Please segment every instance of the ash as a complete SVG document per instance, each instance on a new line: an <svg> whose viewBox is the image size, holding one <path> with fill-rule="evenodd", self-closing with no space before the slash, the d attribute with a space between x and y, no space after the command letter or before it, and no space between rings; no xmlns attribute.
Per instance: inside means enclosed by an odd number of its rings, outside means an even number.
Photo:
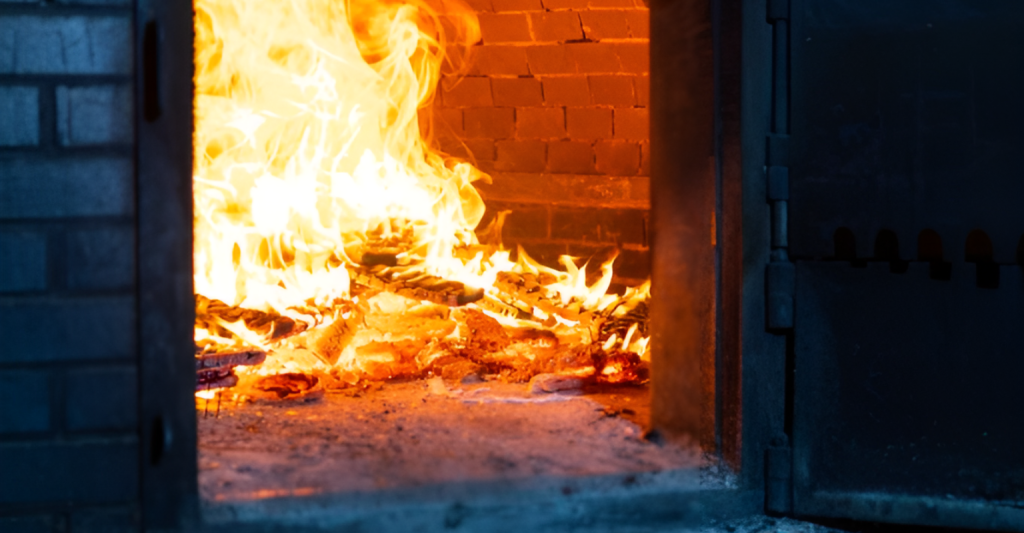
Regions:
<svg viewBox="0 0 1024 533"><path fill-rule="evenodd" d="M201 494L207 501L236 501L295 495L358 492L470 481L559 476L587 476L631 472L650 472L697 466L700 458L696 451L664 442L657 444L645 439L642 425L649 417L649 389L638 386L611 386L551 394L531 394L524 384L490 383L450 386L437 379L331 391L313 398L236 403L225 399L217 412L199 410L199 481Z"/></svg>

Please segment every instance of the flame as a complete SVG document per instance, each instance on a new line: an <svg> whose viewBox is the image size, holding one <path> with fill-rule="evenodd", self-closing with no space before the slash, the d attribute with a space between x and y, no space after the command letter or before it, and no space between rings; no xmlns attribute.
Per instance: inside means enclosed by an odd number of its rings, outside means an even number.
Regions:
<svg viewBox="0 0 1024 533"><path fill-rule="evenodd" d="M508 326L522 321L485 304L499 295L495 285L500 273L543 274L565 309L533 309L533 316L567 327L585 326L585 311L606 311L624 298L607 292L612 278L611 260L601 266L597 281L588 285L586 267L565 256L562 271L542 266L520 250L514 262L510 251L480 243L474 231L483 217L484 203L472 183L489 178L467 162L451 158L430 148L429 107L443 71L456 76L469 63L454 52L467 49L481 37L477 20L468 8L448 0L439 5L444 17L429 3L367 0L196 0L194 228L194 280L196 293L229 305L286 317L308 328L327 328L348 320L358 299L350 294L351 281L363 255L382 249L415 271L485 291L479 308ZM248 345L270 350L279 343L255 332L241 319L216 323L234 339L197 326L196 340L223 346ZM625 336L604 344L646 353L646 339L637 337L635 324ZM349 370L361 368L352 349L338 364ZM633 301L645 298L650 285L626 295Z"/></svg>

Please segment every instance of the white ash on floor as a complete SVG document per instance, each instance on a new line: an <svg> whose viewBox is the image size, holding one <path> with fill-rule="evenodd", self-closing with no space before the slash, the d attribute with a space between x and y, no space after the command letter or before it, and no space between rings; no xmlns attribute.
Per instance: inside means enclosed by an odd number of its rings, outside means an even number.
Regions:
<svg viewBox="0 0 1024 533"><path fill-rule="evenodd" d="M699 460L697 452L668 443L656 444L644 439L641 424L649 414L649 391L644 387L618 387L587 390L585 394L529 394L527 386L499 383L451 386L436 380L391 383L353 394L328 393L312 401L265 401L235 404L224 399L217 414L215 405L199 412L199 480L201 495L209 501L243 500L279 496L367 491L465 481L515 479L536 476L584 476L628 472L650 472L696 466Z"/></svg>

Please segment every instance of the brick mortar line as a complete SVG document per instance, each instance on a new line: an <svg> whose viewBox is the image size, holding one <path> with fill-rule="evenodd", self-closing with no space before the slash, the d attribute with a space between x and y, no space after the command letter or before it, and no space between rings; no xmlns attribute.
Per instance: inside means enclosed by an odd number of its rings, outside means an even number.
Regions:
<svg viewBox="0 0 1024 533"><path fill-rule="evenodd" d="M58 231L62 229L81 229L85 230L102 229L127 225L134 225L135 218L131 216L81 216L77 217L41 218L36 219L28 218L0 218L0 230L13 231L38 231L43 230Z"/></svg>
<svg viewBox="0 0 1024 533"><path fill-rule="evenodd" d="M578 245L583 245L610 248L620 248L625 250L641 252L647 252L651 248L635 243L620 243L605 241L588 241L557 238L518 238L509 240L517 244L527 245L534 244Z"/></svg>
<svg viewBox="0 0 1024 533"><path fill-rule="evenodd" d="M76 359L68 360L41 361L31 362L27 361L7 362L0 362L0 371L25 370L61 370L65 369L72 370L94 369L137 368L138 366L137 361L133 358L127 359L84 359L80 360Z"/></svg>
<svg viewBox="0 0 1024 533"><path fill-rule="evenodd" d="M582 176L589 177L593 175L585 174L562 173L552 172L541 172L537 173L525 172L508 172L496 171L490 173L492 177L497 176L510 178L517 178L523 176L533 176L540 175L558 180L571 179ZM624 175L602 175L601 177L623 180L631 180L639 178L648 178L648 176Z"/></svg>
<svg viewBox="0 0 1024 533"><path fill-rule="evenodd" d="M87 504L60 501L38 502L27 502L16 504L0 504L0 518L16 518L45 516L54 520L54 527L52 531L64 533L70 530L71 516L77 511L85 512L119 510L128 510L132 512L138 512L140 503L137 499L110 503L85 503Z"/></svg>
<svg viewBox="0 0 1024 533"><path fill-rule="evenodd" d="M135 151L135 144L76 146L62 146L57 144L49 146L21 147L10 147L0 148L0 163L8 161L51 161L55 159L63 159L68 160L78 158L100 159L109 158L133 158ZM54 120L54 126L56 130L56 120Z"/></svg>
<svg viewBox="0 0 1024 533"><path fill-rule="evenodd" d="M124 84L134 83L134 76L121 74L72 74L62 73L54 74L36 73L14 74L0 74L0 85L59 85L76 86Z"/></svg>
<svg viewBox="0 0 1024 533"><path fill-rule="evenodd" d="M618 203L616 204L582 204L581 201L567 201L561 202L549 201L543 198L529 197L533 200L519 200L487 195L486 201L490 204L497 204L500 206L504 206L508 204L513 204L517 205L524 204L528 207L534 208L538 206L542 206L556 208L567 208L578 207L589 211L596 210L623 210L650 211L650 207L637 207L643 204L638 201Z"/></svg>
<svg viewBox="0 0 1024 533"><path fill-rule="evenodd" d="M596 7L576 8L546 8L530 10L500 11L474 11L473 13L477 15L484 14L495 14L499 15L508 14L524 14L547 13L557 13L574 12L578 13L596 11L643 11L650 12L650 8L637 6L628 7L624 6L594 6Z"/></svg>
<svg viewBox="0 0 1024 533"><path fill-rule="evenodd" d="M65 532L69 529L67 525L71 515L77 511L90 512L98 511L103 512L129 510L134 511L138 509L138 500L128 500L123 502L106 503L104 502L83 504L79 502L50 502L46 503L30 502L25 502L17 504L0 504L0 518L12 518L35 517L46 515L51 518L58 518L54 532Z"/></svg>
<svg viewBox="0 0 1024 533"><path fill-rule="evenodd" d="M596 76L605 77L629 77L631 78L649 76L649 73L633 73L618 71L611 71L607 73L575 72L561 72L546 74L530 74L526 75L510 74L469 74L458 77L450 76L445 79L456 79L460 80L465 79L496 78L500 79L539 78L565 78L574 77L579 78ZM450 90L457 86L457 83L451 86Z"/></svg>
<svg viewBox="0 0 1024 533"><path fill-rule="evenodd" d="M648 107L637 105L619 106L608 104L589 104L576 106L560 105L530 105L526 106L522 105L515 106L511 105L469 106L440 106L441 109L450 110L481 109L581 109L648 109ZM581 141L588 140L618 140L616 139L576 139ZM569 136L559 138L559 139L568 138L572 138ZM648 139L637 139L640 141L645 141ZM474 137L464 137L471 140ZM490 137L477 137L480 138L492 138Z"/></svg>
<svg viewBox="0 0 1024 533"><path fill-rule="evenodd" d="M0 17L13 16L37 16L47 18L74 16L113 16L129 18L134 18L134 6L130 5L122 7L114 6L57 5L53 4L45 4L27 5L23 3L15 4L0 3Z"/></svg>
<svg viewBox="0 0 1024 533"><path fill-rule="evenodd" d="M43 444L61 444L82 445L97 444L101 445L118 444L139 444L138 432L134 430L110 430L109 432L105 431L71 432L64 434L58 431L38 432L25 437L19 437L15 435L7 435L0 437L0 448L22 447ZM39 438L43 435L49 435L45 438Z"/></svg>
<svg viewBox="0 0 1024 533"><path fill-rule="evenodd" d="M608 38L597 40L544 41L539 41L535 40L527 41L506 41L476 44L471 45L469 49L491 47L516 47L545 46L561 46L576 45L599 44L642 44L650 42L650 38L633 37L635 38Z"/></svg>
<svg viewBox="0 0 1024 533"><path fill-rule="evenodd" d="M122 290L117 292L111 291L104 293L80 293L61 295L52 293L46 294L23 295L7 294L0 296L0 306L18 306L31 304L80 303L87 303L99 300L122 299L127 296L135 296L136 291L133 289L129 290Z"/></svg>
<svg viewBox="0 0 1024 533"><path fill-rule="evenodd" d="M57 99L57 89L54 83L50 82L48 83L40 83L37 87L39 112L38 121L39 134L38 145L34 149L51 149L59 145Z"/></svg>
<svg viewBox="0 0 1024 533"><path fill-rule="evenodd" d="M530 207L542 206L561 207L576 207L586 209L601 209L608 210L631 209L641 211L650 211L648 204L634 203L604 204L573 202L558 202L560 203L549 202L539 199L530 199L526 197L519 198L513 197L487 197L484 202L493 202L517 204L523 204Z"/></svg>
<svg viewBox="0 0 1024 533"><path fill-rule="evenodd" d="M66 302L81 301L98 299L121 298L128 296L135 296L136 292L135 283L128 287L113 289L69 289L63 286L67 275L66 271L55 273L52 277L48 276L47 280L48 288L40 291L15 291L0 293L0 307L11 303L15 304L40 302L51 299L55 301ZM59 251L63 252L67 246L63 245ZM63 264L67 261L59 261Z"/></svg>

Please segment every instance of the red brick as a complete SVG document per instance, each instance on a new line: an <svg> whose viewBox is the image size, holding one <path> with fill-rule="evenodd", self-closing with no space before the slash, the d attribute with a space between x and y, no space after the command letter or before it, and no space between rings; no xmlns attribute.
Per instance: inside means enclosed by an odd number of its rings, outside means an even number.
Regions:
<svg viewBox="0 0 1024 533"><path fill-rule="evenodd" d="M568 253L568 249L567 245L563 243L543 242L530 242L526 243L522 243L522 249L530 258L544 265L561 270L564 268L559 261L559 257ZM518 250L516 250L515 257L518 257Z"/></svg>
<svg viewBox="0 0 1024 533"><path fill-rule="evenodd" d="M540 42L547 42L554 41L563 42L573 40L579 40L583 38L583 32L578 13L574 11L550 11L531 14L531 24L535 38Z"/></svg>
<svg viewBox="0 0 1024 533"><path fill-rule="evenodd" d="M648 75L644 75L642 76L637 76L634 80L635 92L637 99L637 104L644 107L649 106L650 90L650 79Z"/></svg>
<svg viewBox="0 0 1024 533"><path fill-rule="evenodd" d="M582 76L543 78L543 86L544 104L550 106L583 106L591 104L591 98L589 84L587 78Z"/></svg>
<svg viewBox="0 0 1024 533"><path fill-rule="evenodd" d="M595 7L605 8L609 7L634 7L635 3L634 0L588 0L588 7Z"/></svg>
<svg viewBox="0 0 1024 533"><path fill-rule="evenodd" d="M492 4L492 0L465 0L465 2L473 11L478 12L488 12L493 10Z"/></svg>
<svg viewBox="0 0 1024 533"><path fill-rule="evenodd" d="M613 271L616 277L636 279L643 279L651 275L650 266L650 253L649 249L622 249L614 264Z"/></svg>
<svg viewBox="0 0 1024 533"><path fill-rule="evenodd" d="M587 10L580 12L580 15L584 31L587 39L592 40L596 40L616 38L629 38L629 26L627 20L627 11L623 10Z"/></svg>
<svg viewBox="0 0 1024 533"><path fill-rule="evenodd" d="M640 176L629 178L628 194L620 196L629 199L629 201L637 202L649 208L651 201L649 170L645 174L644 167L646 163L645 159L649 161L650 149L649 143L642 143L641 150L641 172Z"/></svg>
<svg viewBox="0 0 1024 533"><path fill-rule="evenodd" d="M523 75L530 74L526 59L525 47L515 46L489 45L485 46L474 47L474 53L472 59L471 75Z"/></svg>
<svg viewBox="0 0 1024 533"><path fill-rule="evenodd" d="M570 138L575 139L606 139L612 137L612 110L597 108L567 108L567 131Z"/></svg>
<svg viewBox="0 0 1024 533"><path fill-rule="evenodd" d="M421 134L426 134L427 114L432 118L432 133L435 138L439 139L447 137L459 137L464 136L462 111L459 109L447 109L436 107L421 110L420 119Z"/></svg>
<svg viewBox="0 0 1024 533"><path fill-rule="evenodd" d="M648 211L640 209L614 209L595 207L586 208L570 207L556 207L552 209L550 230L552 238L581 241L591 241L640 244L645 242Z"/></svg>
<svg viewBox="0 0 1024 533"><path fill-rule="evenodd" d="M603 75L601 76L589 76L589 84L591 92L591 100L594 105L608 105L620 107L630 107L635 105L634 88L632 77L624 76L614 76Z"/></svg>
<svg viewBox="0 0 1024 533"><path fill-rule="evenodd" d="M561 9L581 9L587 7L587 0L543 0L544 9L554 10Z"/></svg>
<svg viewBox="0 0 1024 533"><path fill-rule="evenodd" d="M646 39L650 37L650 12L646 8L627 11L627 19L631 38L642 38Z"/></svg>
<svg viewBox="0 0 1024 533"><path fill-rule="evenodd" d="M522 13L498 13L494 14L479 14L479 20L483 43L487 44L513 42L527 42L532 41L527 16Z"/></svg>
<svg viewBox="0 0 1024 533"><path fill-rule="evenodd" d="M543 100L540 80L533 78L493 78L492 85L495 106L538 106L542 104Z"/></svg>
<svg viewBox="0 0 1024 533"><path fill-rule="evenodd" d="M622 72L642 74L650 73L650 66L649 43L641 42L632 42L630 43L620 43L616 44L616 51L622 66Z"/></svg>
<svg viewBox="0 0 1024 533"><path fill-rule="evenodd" d="M523 139L557 139L566 137L565 118L565 112L563 108L535 108L521 108L516 110L516 137Z"/></svg>
<svg viewBox="0 0 1024 533"><path fill-rule="evenodd" d="M494 12L505 12L538 11L542 9L541 0L492 0L492 4Z"/></svg>
<svg viewBox="0 0 1024 533"><path fill-rule="evenodd" d="M640 167L640 147L638 143L619 141L600 141L595 144L594 148L596 159L596 169L598 173L607 175L622 176L636 175Z"/></svg>
<svg viewBox="0 0 1024 533"><path fill-rule="evenodd" d="M572 73L576 70L575 65L570 56L567 45L540 45L525 47L526 53L529 63L529 69L532 74L557 74Z"/></svg>
<svg viewBox="0 0 1024 533"><path fill-rule="evenodd" d="M582 174L593 174L595 170L595 165L593 147L589 142L577 141L554 141L548 143L548 171L555 173Z"/></svg>
<svg viewBox="0 0 1024 533"><path fill-rule="evenodd" d="M512 138L514 129L514 110L510 108L467 108L464 112L464 126L466 136L470 138L486 138L493 139Z"/></svg>
<svg viewBox="0 0 1024 533"><path fill-rule="evenodd" d="M466 148L472 156L472 158L478 161L493 161L495 158L495 141L488 139L466 139L464 142Z"/></svg>
<svg viewBox="0 0 1024 533"><path fill-rule="evenodd" d="M485 77L466 77L458 80L450 79L442 80L441 85L442 101L446 107L485 107L493 105L490 79Z"/></svg>
<svg viewBox="0 0 1024 533"><path fill-rule="evenodd" d="M650 176L651 154L651 149L650 142L645 142L641 144L641 162L640 175L645 176Z"/></svg>
<svg viewBox="0 0 1024 533"><path fill-rule="evenodd" d="M542 141L528 140L503 140L495 142L496 152L495 169L499 171L518 172L543 172L546 165L546 143Z"/></svg>
<svg viewBox="0 0 1024 533"><path fill-rule="evenodd" d="M494 141L491 139L464 139L458 138L448 135L440 138L439 147L442 152L453 157L465 159L476 162L486 162L493 161L494 157Z"/></svg>
<svg viewBox="0 0 1024 533"><path fill-rule="evenodd" d="M547 239L549 235L549 221L550 215L548 207L535 204L513 204L497 203L496 207L510 211L503 226L502 237L504 242L515 242L521 239ZM491 202L487 202L488 211L491 211Z"/></svg>
<svg viewBox="0 0 1024 533"><path fill-rule="evenodd" d="M470 159L471 157L468 149L463 141L453 136L441 136L436 143L437 148L443 153L457 158Z"/></svg>
<svg viewBox="0 0 1024 533"><path fill-rule="evenodd" d="M618 139L633 140L648 140L650 135L649 120L649 111L645 108L623 108L614 110L614 138Z"/></svg>
<svg viewBox="0 0 1024 533"><path fill-rule="evenodd" d="M467 13L448 13L439 15L438 18L441 28L445 33L445 35L451 36L458 35L462 32L462 28L466 27L467 19L471 20L471 18L477 15L474 11Z"/></svg>
<svg viewBox="0 0 1024 533"><path fill-rule="evenodd" d="M619 57L616 53L616 45L608 43L576 43L568 45L568 54L575 66L577 71L581 73L621 73Z"/></svg>

